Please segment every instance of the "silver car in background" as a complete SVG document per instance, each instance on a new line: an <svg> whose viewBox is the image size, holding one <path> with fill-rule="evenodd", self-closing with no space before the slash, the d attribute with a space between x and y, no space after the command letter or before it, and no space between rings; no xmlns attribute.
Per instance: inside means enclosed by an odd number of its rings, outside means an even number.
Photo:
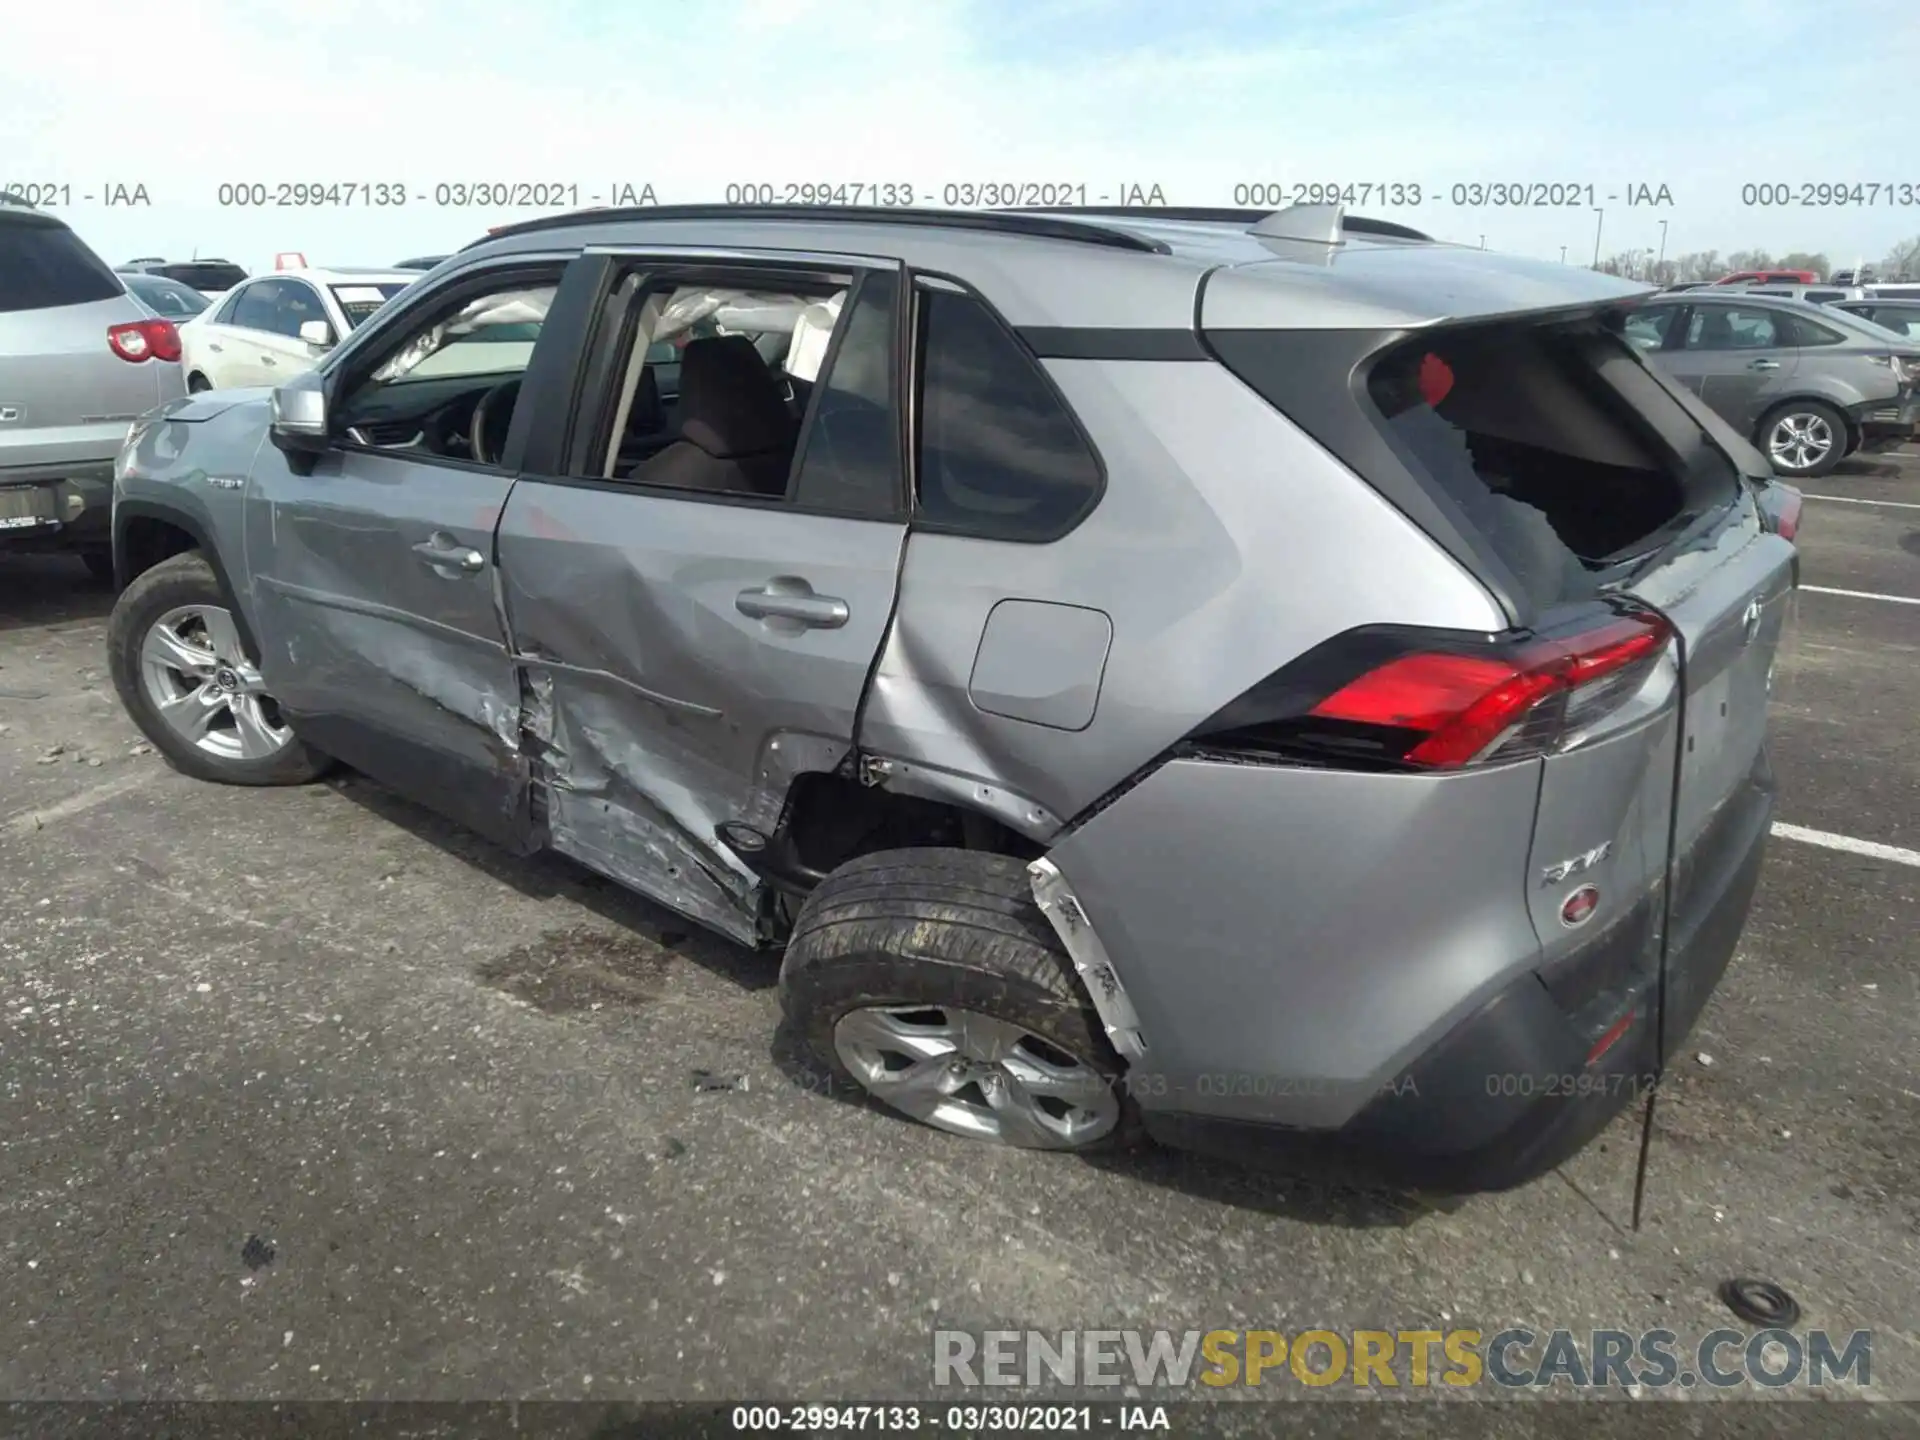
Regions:
<svg viewBox="0 0 1920 1440"><path fill-rule="evenodd" d="M836 1087L965 1138L1072 1151L1148 1136L1237 1155L1264 1148L1435 1188L1496 1189L1539 1175L1593 1137L1686 1037L1735 950L1770 830L1767 688L1796 552L1754 506L1759 457L1620 339L1623 311L1649 292L1603 274L1448 245L1339 210L1009 213L697 206L597 211L512 225L440 265L283 386L199 394L147 417L119 460L114 539L129 581L109 622L108 663L127 712L178 769L219 783L298 784L339 760L521 854L553 849L777 961L790 1033Z"/></svg>
<svg viewBox="0 0 1920 1440"><path fill-rule="evenodd" d="M63 221L11 197L0 197L0 549L77 549L97 576L111 577L110 509L113 460L133 420L157 405L185 394L176 327L130 296L124 282Z"/></svg>
<svg viewBox="0 0 1920 1440"><path fill-rule="evenodd" d="M1920 424L1920 345L1838 309L1790 297L1715 289L1652 296L1625 321L1624 334L1649 360L1696 395L1767 456L1775 472L1788 479L1824 476L1851 453L1893 448L1914 439Z"/></svg>

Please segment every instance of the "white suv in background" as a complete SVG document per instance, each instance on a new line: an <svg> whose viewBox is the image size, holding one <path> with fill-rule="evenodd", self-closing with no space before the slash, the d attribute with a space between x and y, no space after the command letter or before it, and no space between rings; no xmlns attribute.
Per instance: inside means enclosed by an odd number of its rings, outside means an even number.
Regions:
<svg viewBox="0 0 1920 1440"><path fill-rule="evenodd" d="M353 329L420 276L415 272L311 269L281 271L248 279L224 296L219 303L180 327L182 359L190 391L279 384L299 372L309 370Z"/></svg>

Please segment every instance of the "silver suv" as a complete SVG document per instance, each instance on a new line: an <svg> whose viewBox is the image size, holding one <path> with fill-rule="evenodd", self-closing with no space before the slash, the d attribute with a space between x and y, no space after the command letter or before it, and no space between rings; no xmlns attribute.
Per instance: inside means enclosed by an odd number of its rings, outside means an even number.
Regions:
<svg viewBox="0 0 1920 1440"><path fill-rule="evenodd" d="M1763 525L1741 466L1760 457L1619 337L1637 286L1582 270L1451 246L1326 206L1259 212L976 213L692 207L598 212L516 225L466 250L375 315L311 372L277 389L199 394L145 421L119 461L114 540L130 577L109 624L111 672L128 713L180 770L229 784L298 784L338 759L519 852L554 849L780 962L784 1012L818 1063L853 1091L960 1136L1074 1151L1148 1135L1237 1154L1252 1144L1406 1183L1470 1190L1519 1184L1583 1145L1685 1037L1732 954L1755 887L1773 801L1763 733L1794 548Z"/></svg>
<svg viewBox="0 0 1920 1440"><path fill-rule="evenodd" d="M1832 306L1751 291L1724 293L1716 289L1654 298L1638 308L1626 322L1626 337L1658 366L1686 386L1769 457L1774 471L1792 479L1825 475L1851 453L1894 448L1915 438L1920 422L1920 347Z"/></svg>
<svg viewBox="0 0 1920 1440"><path fill-rule="evenodd" d="M122 280L63 222L10 196L0 196L0 549L76 548L98 576L112 576L109 523L113 460L132 421L148 409L184 394L177 330L129 295Z"/></svg>

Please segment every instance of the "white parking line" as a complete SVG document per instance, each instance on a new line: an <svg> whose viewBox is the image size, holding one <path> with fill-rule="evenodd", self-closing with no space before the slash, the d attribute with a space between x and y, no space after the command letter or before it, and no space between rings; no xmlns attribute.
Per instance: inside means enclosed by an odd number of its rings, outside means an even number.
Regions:
<svg viewBox="0 0 1920 1440"><path fill-rule="evenodd" d="M1920 851L1912 850L1779 822L1771 825L1771 834L1775 837L1872 858L1881 859L1920 868Z"/></svg>
<svg viewBox="0 0 1920 1440"><path fill-rule="evenodd" d="M1803 492L1803 499L1824 501L1834 503L1846 503L1894 508L1920 509L1920 503L1912 502L1903 502L1831 495L1826 495Z"/></svg>
<svg viewBox="0 0 1920 1440"><path fill-rule="evenodd" d="M1799 585L1798 590L1805 592L1913 605L1920 605L1920 597L1897 596L1878 593L1808 585Z"/></svg>

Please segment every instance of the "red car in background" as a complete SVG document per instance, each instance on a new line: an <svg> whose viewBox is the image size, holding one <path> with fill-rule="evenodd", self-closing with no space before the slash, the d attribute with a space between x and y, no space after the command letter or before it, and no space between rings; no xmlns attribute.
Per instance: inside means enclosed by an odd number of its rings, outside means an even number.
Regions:
<svg viewBox="0 0 1920 1440"><path fill-rule="evenodd" d="M1774 270L1753 270L1737 272L1722 277L1714 284L1725 285L1751 283L1774 284L1796 284L1809 285L1822 283L1819 275L1811 271L1778 269Z"/></svg>

